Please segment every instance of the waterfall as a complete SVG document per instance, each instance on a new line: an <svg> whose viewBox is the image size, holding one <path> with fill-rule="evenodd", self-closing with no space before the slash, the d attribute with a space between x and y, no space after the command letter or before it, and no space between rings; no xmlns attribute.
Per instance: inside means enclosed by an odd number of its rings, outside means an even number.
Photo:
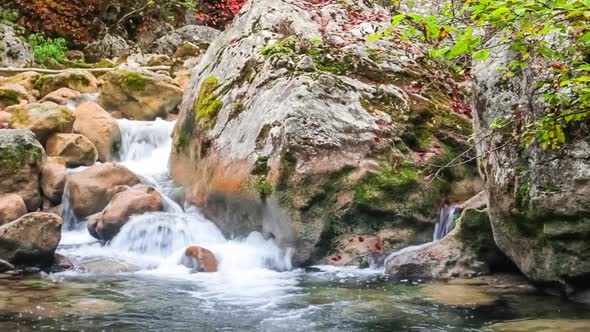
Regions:
<svg viewBox="0 0 590 332"><path fill-rule="evenodd" d="M456 208L456 204L450 204L445 203L441 207L438 214L439 218L437 223L436 223L434 232L433 237L433 241L437 241L441 239L453 230L454 226L454 216Z"/></svg>
<svg viewBox="0 0 590 332"><path fill-rule="evenodd" d="M281 248L274 239L265 239L261 233L254 232L244 238L236 239L226 239L216 225L207 219L194 206L185 210L172 198L177 189L169 175L168 160L172 145L171 135L175 123L158 119L154 121L142 121L116 120L121 130L122 141L117 162L127 167L141 179L142 183L154 186L162 195L164 206L164 212L153 212L132 216L110 243L102 247L89 234L83 224L76 220L69 203L69 193L65 191L63 212L66 226L63 231L59 252L80 261L101 258L120 261L134 265L146 273L181 275L189 275L191 270L179 264L187 247L195 245L209 249L217 257L219 273L230 273L234 275L248 275L246 282L253 284L262 284L273 281L258 277L254 271L283 271L292 270L290 249ZM234 276L231 281L239 283L246 281ZM76 230L74 225L81 225ZM79 171L80 168L68 171ZM269 276L268 272L262 274Z"/></svg>

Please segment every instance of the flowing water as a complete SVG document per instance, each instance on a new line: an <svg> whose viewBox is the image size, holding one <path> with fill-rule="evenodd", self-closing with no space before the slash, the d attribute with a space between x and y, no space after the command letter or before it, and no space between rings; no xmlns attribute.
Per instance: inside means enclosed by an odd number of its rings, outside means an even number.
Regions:
<svg viewBox="0 0 590 332"><path fill-rule="evenodd" d="M244 238L228 239L194 207L182 207L173 199L176 189L168 174L168 156L173 143L170 137L174 123L161 120L150 122L119 120L123 139L119 161L140 176L143 182L153 185L166 197L165 211L133 216L109 245L102 246L90 236L84 227L65 227L58 252L73 259L87 269L44 275L41 279L29 278L16 282L0 278L0 331L365 331L489 331L491 323L514 319L534 318L575 319L590 318L590 307L540 295L523 284L515 286L511 280L503 287L493 288L484 281L480 283L421 285L388 281L381 269L338 268L329 266L319 266L312 269L294 269L290 262L291 252L255 232ZM210 249L219 261L219 271L215 273L194 273L179 263L183 252L189 245L199 245ZM445 232L454 212L449 210L439 226ZM457 299L456 294L463 294L465 298Z"/></svg>

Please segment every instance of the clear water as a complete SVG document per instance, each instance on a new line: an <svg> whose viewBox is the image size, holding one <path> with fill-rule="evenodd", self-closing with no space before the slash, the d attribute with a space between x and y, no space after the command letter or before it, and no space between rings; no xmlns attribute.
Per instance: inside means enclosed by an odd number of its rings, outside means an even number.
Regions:
<svg viewBox="0 0 590 332"><path fill-rule="evenodd" d="M79 264L98 263L103 269L68 271L20 281L9 280L0 274L0 331L428 331L488 331L491 323L505 320L531 318L590 319L590 307L568 302L512 287L493 289L470 285L414 285L387 281L379 269L338 268L325 266L309 271L293 268L290 263L291 252L256 233L237 239L226 239L213 223L204 218L195 207L184 209L168 197L165 211L134 216L108 246L101 246L83 228L65 229L58 252L71 258ZM174 123L164 121L144 122L119 120L123 138L120 162L138 174L144 182L156 186L166 197L176 189L168 176L168 156L172 143L170 136ZM179 263L183 252L189 245L199 245L210 249L219 261L219 271L215 273L193 273ZM464 294L462 299L453 299L453 294Z"/></svg>

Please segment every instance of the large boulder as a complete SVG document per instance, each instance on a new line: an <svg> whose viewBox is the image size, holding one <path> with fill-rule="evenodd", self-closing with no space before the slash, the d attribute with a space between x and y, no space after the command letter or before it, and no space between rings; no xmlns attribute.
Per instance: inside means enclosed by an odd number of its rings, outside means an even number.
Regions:
<svg viewBox="0 0 590 332"><path fill-rule="evenodd" d="M139 178L128 169L121 165L112 163L96 164L80 172L69 175L66 187L69 193L70 201L70 205L76 217L81 219L102 211L109 203L115 194L120 190L119 186L132 186L140 183Z"/></svg>
<svg viewBox="0 0 590 332"><path fill-rule="evenodd" d="M501 70L516 56L509 51L498 49L489 61L479 64L475 71L475 123L479 135L487 138L479 141L478 154L484 156L483 167L488 179L489 211L495 239L498 246L531 281L556 286L565 292L590 287L590 222L590 130L587 123L570 125L566 134L567 140L559 150L544 149L536 143L521 147L505 130L490 130L492 124L505 119L512 119L520 113L526 121L533 121L542 117L546 112L542 89L537 88L538 82L543 82L549 65L533 63L512 79L505 80Z"/></svg>
<svg viewBox="0 0 590 332"><path fill-rule="evenodd" d="M19 106L11 110L12 116L9 124L10 128L17 129L21 129L26 128L31 130L43 145L46 141L53 133L71 133L75 119L73 114L68 108L49 102L47 103L35 103Z"/></svg>
<svg viewBox="0 0 590 332"><path fill-rule="evenodd" d="M101 88L99 100L99 104L110 112L120 111L126 118L137 120L153 120L159 117L165 118L171 112L176 109L182 97L182 91L169 76L157 74L148 71L120 69L108 73L103 76L104 83Z"/></svg>
<svg viewBox="0 0 590 332"><path fill-rule="evenodd" d="M45 96L52 92L62 88L68 88L83 93L94 93L98 92L98 81L89 71L71 69L59 74L45 75L39 76L34 83L35 88L39 90L41 97Z"/></svg>
<svg viewBox="0 0 590 332"><path fill-rule="evenodd" d="M84 52L87 61L94 62L100 61L102 59L109 59L122 56L128 54L130 51L130 47L124 38L110 34L106 34L102 39L94 41L85 47Z"/></svg>
<svg viewBox="0 0 590 332"><path fill-rule="evenodd" d="M25 215L18 219L0 227L0 258L16 265L24 265L47 266L51 264L53 260L55 251L61 238L61 234L62 218L55 214L49 213L34 212Z"/></svg>
<svg viewBox="0 0 590 332"><path fill-rule="evenodd" d="M32 102L34 101L34 97L31 96L23 85L19 84L8 84L6 85L0 85L0 108L5 108L9 106Z"/></svg>
<svg viewBox="0 0 590 332"><path fill-rule="evenodd" d="M48 156L64 158L67 167L88 166L94 165L98 157L98 153L93 143L89 139L82 135L76 134L54 134L47 140L46 147L46 152Z"/></svg>
<svg viewBox="0 0 590 332"><path fill-rule="evenodd" d="M385 263L386 274L396 279L423 280L460 278L470 278L491 273L495 269L503 268L510 265L505 257L495 245L487 211L468 208L464 210L460 218L456 221L457 225L454 230L441 240L436 242L420 246L415 249L392 254Z"/></svg>
<svg viewBox="0 0 590 332"><path fill-rule="evenodd" d="M118 153L121 143L121 131L115 119L107 112L96 103L86 102L78 106L74 113L76 117L73 128L74 132L86 136L94 145L98 152L98 160L102 162L108 162L113 160L113 155Z"/></svg>
<svg viewBox="0 0 590 332"><path fill-rule="evenodd" d="M39 142L35 139L35 135L29 130L25 129L1 129L0 134L0 194L11 193L17 194L24 200L28 211L35 211L40 207L42 202L39 187L39 179L41 171L41 167L45 158L45 153L43 148Z"/></svg>
<svg viewBox="0 0 590 332"><path fill-rule="evenodd" d="M0 67L26 67L34 62L34 56L31 47L22 39L17 36L12 28L4 24L0 24Z"/></svg>
<svg viewBox="0 0 590 332"><path fill-rule="evenodd" d="M466 140L472 131L470 121L455 105L464 98L451 73L441 71L432 72L421 64L416 52L409 52L398 43L387 39L367 42L368 37L390 26L390 13L368 1L302 3L294 0L261 0L248 2L229 28L215 40L194 70L185 92L174 134L173 154L171 158L172 174L176 181L186 186L189 201L196 204L227 233L234 234L262 229L265 235L276 238L282 245L295 247L295 263L315 261L333 252L336 241L343 236L353 238L355 234L373 235L383 229L412 229L411 235L395 246L427 241L431 234L438 204L449 193L453 182L478 175L474 163L439 173L441 180L426 180L434 171L430 165L443 165L467 148ZM352 16L364 19L350 21Z"/></svg>
<svg viewBox="0 0 590 332"><path fill-rule="evenodd" d="M78 100L82 97L82 93L68 88L60 88L44 96L40 101L41 103L46 102L51 102L55 103L59 105L66 105L71 102Z"/></svg>
<svg viewBox="0 0 590 332"><path fill-rule="evenodd" d="M67 170L65 164L60 163L56 162L47 162L42 166L41 181L41 185L42 191L44 195L52 204L56 205L61 203L66 181L67 175Z"/></svg>
<svg viewBox="0 0 590 332"><path fill-rule="evenodd" d="M103 212L94 218L93 222L88 223L89 231L92 235L103 241L109 241L117 235L120 230L129 220L131 216L148 212L163 211L163 203L161 195L153 187L147 186L141 186L139 187L130 189L117 193Z"/></svg>
<svg viewBox="0 0 590 332"><path fill-rule="evenodd" d="M181 259L181 264L195 271L200 272L217 272L218 264L217 260L214 254L209 250L205 248L198 246L189 246L185 251L185 253Z"/></svg>
<svg viewBox="0 0 590 332"><path fill-rule="evenodd" d="M34 85L37 79L37 78L41 76L38 72L27 71L29 72L25 72L13 75L11 74L5 77L0 77L0 86L5 86L14 85L14 84L23 86L27 91L28 95L35 96L35 89Z"/></svg>
<svg viewBox="0 0 590 332"><path fill-rule="evenodd" d="M213 28L195 25L187 25L165 35L157 40L151 45L150 49L153 53L164 54L171 56L176 52L179 46L186 42L193 44L205 49L218 37L221 32Z"/></svg>
<svg viewBox="0 0 590 332"><path fill-rule="evenodd" d="M15 220L19 218L27 213L27 209L25 204L23 200L19 195L13 194L0 194L0 226L6 224Z"/></svg>

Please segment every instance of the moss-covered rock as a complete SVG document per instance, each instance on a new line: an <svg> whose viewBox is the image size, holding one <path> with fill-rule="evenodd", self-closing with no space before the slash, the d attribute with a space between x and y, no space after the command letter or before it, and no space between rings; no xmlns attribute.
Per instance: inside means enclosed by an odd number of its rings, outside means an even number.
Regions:
<svg viewBox="0 0 590 332"><path fill-rule="evenodd" d="M34 87L39 90L39 92L42 97L52 92L61 88L67 88L84 93L93 93L98 92L98 81L92 74L87 71L81 70L69 70L59 74L45 75L38 76L34 82Z"/></svg>
<svg viewBox="0 0 590 332"><path fill-rule="evenodd" d="M120 69L108 73L103 76L104 83L101 87L99 101L100 105L109 112L113 112L120 111L126 118L137 120L153 120L159 117L165 118L170 113L174 111L180 102L182 95L182 91L174 82L170 77L140 70Z"/></svg>
<svg viewBox="0 0 590 332"><path fill-rule="evenodd" d="M50 102L44 103L35 103L19 106L12 110L12 116L9 125L11 129L30 129L43 145L51 134L58 133L71 133L75 118L72 112L67 108Z"/></svg>
<svg viewBox="0 0 590 332"><path fill-rule="evenodd" d="M41 197L39 187L39 179L41 171L41 167L45 157L45 151L39 142L35 139L35 135L29 130L25 129L4 129L0 131L0 181L2 184L0 187L0 194L13 193L18 194L24 200L28 210L33 211L39 208L41 204Z"/></svg>

